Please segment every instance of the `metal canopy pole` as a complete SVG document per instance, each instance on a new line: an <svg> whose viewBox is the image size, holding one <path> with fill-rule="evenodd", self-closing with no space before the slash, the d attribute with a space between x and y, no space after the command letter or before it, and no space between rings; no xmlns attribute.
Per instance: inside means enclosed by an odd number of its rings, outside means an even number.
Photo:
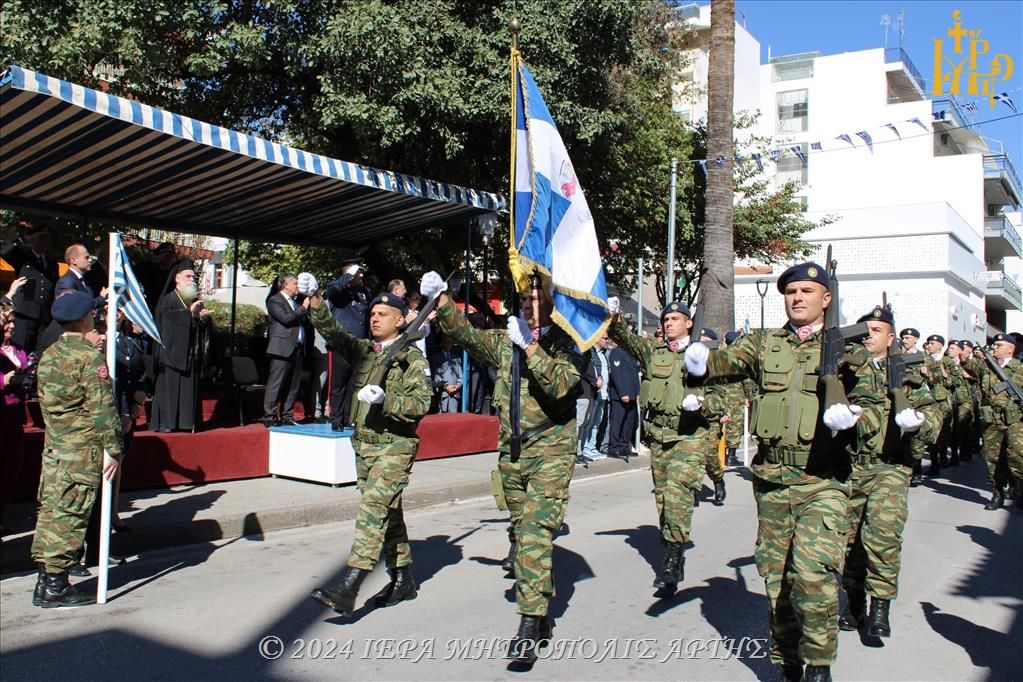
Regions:
<svg viewBox="0 0 1023 682"><path fill-rule="evenodd" d="M470 262L472 250L472 221L467 222L467 236L465 260L464 305L464 313L467 320L469 315L469 305L471 289L471 267ZM461 413L468 413L470 383L469 382L469 356L467 350L463 347L463 363L462 380L461 403Z"/></svg>
<svg viewBox="0 0 1023 682"><path fill-rule="evenodd" d="M237 353L236 332L237 294L237 278L239 263L239 239L236 237L233 241L233 247L234 251L232 269L231 319L230 325L231 331L231 336L230 355L233 356Z"/></svg>

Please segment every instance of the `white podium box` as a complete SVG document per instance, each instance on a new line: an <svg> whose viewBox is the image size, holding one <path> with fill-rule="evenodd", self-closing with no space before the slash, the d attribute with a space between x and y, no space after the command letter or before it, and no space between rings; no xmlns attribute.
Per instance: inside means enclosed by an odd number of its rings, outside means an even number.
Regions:
<svg viewBox="0 0 1023 682"><path fill-rule="evenodd" d="M332 430L330 424L310 424L295 426L273 427L269 429L269 471L271 475L338 485L357 482L355 455L351 442L352 429L336 432Z"/></svg>

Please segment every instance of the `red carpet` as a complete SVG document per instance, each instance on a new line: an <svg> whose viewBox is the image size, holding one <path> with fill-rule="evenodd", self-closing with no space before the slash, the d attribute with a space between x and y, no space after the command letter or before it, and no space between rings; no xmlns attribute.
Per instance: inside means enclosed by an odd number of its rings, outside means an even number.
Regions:
<svg viewBox="0 0 1023 682"><path fill-rule="evenodd" d="M122 489L160 488L174 485L231 480L268 476L268 432L260 423L242 426L211 428L209 423L225 423L229 414L237 424L237 403L224 407L228 401L204 400L204 415L207 421L206 429L198 433L162 433L138 431L124 467ZM466 455L496 450L499 426L499 418L476 415L438 414L424 417L418 429L421 440L417 460ZM42 429L28 427L25 436L25 458L14 499L32 499L37 493L43 437ZM246 415L256 415L258 410L247 409ZM38 418L38 406L30 404L30 414L35 409Z"/></svg>

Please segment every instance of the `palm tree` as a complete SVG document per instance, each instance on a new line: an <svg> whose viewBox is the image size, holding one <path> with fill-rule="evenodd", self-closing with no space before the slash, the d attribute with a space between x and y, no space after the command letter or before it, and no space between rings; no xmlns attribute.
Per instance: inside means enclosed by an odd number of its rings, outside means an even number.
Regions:
<svg viewBox="0 0 1023 682"><path fill-rule="evenodd" d="M704 324L723 333L734 326L734 291L733 212L734 191L733 172L733 105L735 26L735 0L711 0L711 39L708 69L708 105L707 182L705 196L705 229L703 259L706 270L701 282L702 300L706 305Z"/></svg>

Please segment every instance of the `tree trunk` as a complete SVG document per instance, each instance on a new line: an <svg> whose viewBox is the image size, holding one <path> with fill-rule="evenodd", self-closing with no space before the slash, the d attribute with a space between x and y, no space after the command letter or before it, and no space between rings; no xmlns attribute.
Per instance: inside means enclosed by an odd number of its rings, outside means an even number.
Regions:
<svg viewBox="0 0 1023 682"><path fill-rule="evenodd" d="M708 71L708 89L709 93L708 114L707 172L704 245L703 258L707 272L703 278L701 298L706 305L704 324L715 329L720 336L734 327L734 277L733 220L734 187L733 174L733 100L734 78L735 0L711 0L711 38Z"/></svg>

